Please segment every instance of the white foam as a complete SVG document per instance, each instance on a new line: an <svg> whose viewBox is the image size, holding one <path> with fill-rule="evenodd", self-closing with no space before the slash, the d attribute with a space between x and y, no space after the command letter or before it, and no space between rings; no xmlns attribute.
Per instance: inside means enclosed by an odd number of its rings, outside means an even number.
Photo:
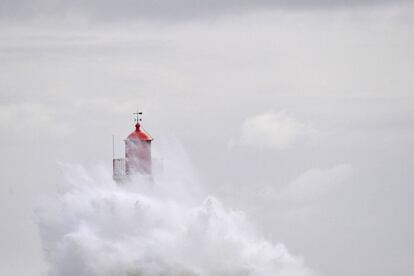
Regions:
<svg viewBox="0 0 414 276"><path fill-rule="evenodd" d="M176 161L166 166L166 170L152 181L147 178L139 177L123 185L118 185L112 181L110 174L102 168L95 168L91 173L78 166L68 165L63 166L68 179L58 195L41 206L38 211L40 219L39 226L46 255L50 268L49 275L69 276L150 275L259 275L304 276L313 275L310 270L303 266L301 260L290 255L283 244L274 245L261 237L242 211L237 211L224 207L215 196L203 196L202 188L184 171L190 169L185 166L177 167Z"/></svg>

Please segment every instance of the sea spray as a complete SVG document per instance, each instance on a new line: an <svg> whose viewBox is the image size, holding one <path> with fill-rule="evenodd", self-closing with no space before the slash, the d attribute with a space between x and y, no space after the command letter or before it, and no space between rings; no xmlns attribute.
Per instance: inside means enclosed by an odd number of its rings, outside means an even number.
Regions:
<svg viewBox="0 0 414 276"><path fill-rule="evenodd" d="M268 276L272 275L291 276L304 276L313 275L310 270L303 266L301 260L290 255L283 244L274 245L262 238L243 212L225 208L215 196L203 196L202 188L185 173L184 167L178 168L174 165L153 178L137 177L122 185L118 185L111 179L111 175L102 166L88 171L79 166L62 165L67 179L56 196L45 201L37 210L39 217L39 226L45 254L49 265L48 276L125 276L140 275L144 276L167 275L203 275L231 276L249 275Z"/></svg>

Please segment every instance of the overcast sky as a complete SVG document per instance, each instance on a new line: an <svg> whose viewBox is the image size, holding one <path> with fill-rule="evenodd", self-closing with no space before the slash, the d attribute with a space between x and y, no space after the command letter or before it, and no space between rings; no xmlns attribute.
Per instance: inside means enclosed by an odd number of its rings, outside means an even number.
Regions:
<svg viewBox="0 0 414 276"><path fill-rule="evenodd" d="M387 275L409 276L414 274L413 202L414 158L414 5L409 1L341 1L337 0L255 1L108 1L13 1L5 0L0 2L0 130L1 134L0 215L0 275L41 275L45 265L32 209L40 197L55 190L58 183L64 181L60 162L94 166L101 162L111 170L112 134L117 136L118 156L122 153L121 141L132 129L132 114L139 106L144 112L144 125L154 138L154 152L161 158L166 146L178 143L185 149L203 186L233 208L244 210L268 239L283 242L294 255L302 256L307 266L324 275L346 276Z"/></svg>

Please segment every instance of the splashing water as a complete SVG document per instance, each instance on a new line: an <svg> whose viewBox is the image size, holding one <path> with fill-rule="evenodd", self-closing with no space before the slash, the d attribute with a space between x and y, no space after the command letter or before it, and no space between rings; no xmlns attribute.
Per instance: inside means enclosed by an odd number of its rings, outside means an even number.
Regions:
<svg viewBox="0 0 414 276"><path fill-rule="evenodd" d="M39 219L39 227L49 267L48 275L57 276L107 276L111 275L122 276L140 275L144 276L163 275L199 276L211 275L306 276L313 275L311 271L302 265L300 260L290 255L282 244L274 245L260 237L243 212L231 210L224 207L217 198L210 196L203 198L201 190L187 172L189 168L168 167L152 181L143 177L138 177L129 183L118 185L113 182L108 172L101 168L89 172L77 166L63 165L68 179L55 199L49 200L38 209Z"/></svg>

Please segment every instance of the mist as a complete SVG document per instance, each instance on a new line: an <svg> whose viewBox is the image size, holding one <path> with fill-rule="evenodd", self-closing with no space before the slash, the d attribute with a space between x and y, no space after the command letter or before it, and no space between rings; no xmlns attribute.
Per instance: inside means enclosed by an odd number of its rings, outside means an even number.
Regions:
<svg viewBox="0 0 414 276"><path fill-rule="evenodd" d="M288 256L298 273L345 276L388 275L408 276L414 274L414 225L411 219L413 186L414 112L412 67L414 63L413 6L409 1L283 1L223 2L202 6L187 5L185 1L174 1L160 8L140 2L132 7L125 4L115 6L106 1L106 5L51 2L6 1L1 5L0 20L0 219L0 275L38 275L63 273L64 256L72 256L69 263L79 271L134 273L151 270L135 264L145 253L127 254L129 243L115 237L109 221L113 219L121 225L120 234L130 238L139 237L139 216L161 218L164 211L172 218L160 228L182 252L174 260L154 249L152 256L160 270L175 268L186 272L214 275L211 264L201 261L201 255L223 241L220 235L210 237L211 245L195 243L206 251L185 249L180 241L190 242L177 222L187 229L194 224L201 231L222 231L245 240L231 245L247 251L264 243L271 252L248 258L234 252L234 269L254 275L261 272L245 265L252 259L253 265L279 272L290 265L274 256ZM165 164L166 170L152 184L140 179L125 187L117 187L110 178L113 134L117 157L123 154L122 141L133 129L133 112L143 111L143 125L154 138L153 149L157 158L173 160ZM92 268L74 257L75 250L85 250L85 258L98 250L97 261L117 260L106 267ZM103 250L105 239L120 250L115 257ZM209 214L208 197L222 218L216 221ZM201 214L206 214L205 221L215 221L218 227L208 228L196 219ZM167 246L167 242L156 236L148 250ZM146 235L154 234L154 225L148 218L142 229ZM160 211L149 211L133 205L137 201ZM223 272L225 263L210 255ZM89 248L88 237L97 241L96 248ZM193 266L184 258L194 255ZM142 246L137 239L130 247ZM232 230L219 225L233 225Z"/></svg>
<svg viewBox="0 0 414 276"><path fill-rule="evenodd" d="M37 208L42 243L49 265L47 275L222 275L295 275L300 276L317 275L304 265L302 260L291 255L282 243L273 244L260 235L255 227L244 212L223 206L219 199L211 195L207 195L196 179L192 178L191 166L178 158L184 154L168 154L173 159L164 159L162 169L150 175L136 175L129 181L117 184L104 166L97 166L87 169L77 165L61 164L67 178L65 185L60 186L57 194L44 199L42 206ZM178 149L170 146L170 152Z"/></svg>

